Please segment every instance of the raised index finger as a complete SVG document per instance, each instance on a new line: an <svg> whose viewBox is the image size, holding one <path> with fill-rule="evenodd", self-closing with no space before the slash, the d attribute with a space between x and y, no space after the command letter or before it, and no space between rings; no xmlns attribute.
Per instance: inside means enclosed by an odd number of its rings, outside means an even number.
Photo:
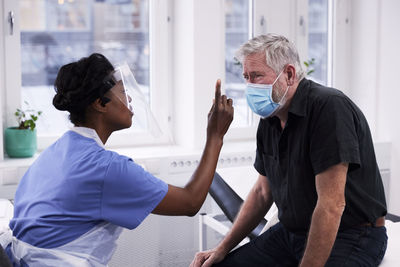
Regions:
<svg viewBox="0 0 400 267"><path fill-rule="evenodd" d="M217 103L218 104L220 100L221 94L221 81L219 78L216 83L215 90L215 103Z"/></svg>

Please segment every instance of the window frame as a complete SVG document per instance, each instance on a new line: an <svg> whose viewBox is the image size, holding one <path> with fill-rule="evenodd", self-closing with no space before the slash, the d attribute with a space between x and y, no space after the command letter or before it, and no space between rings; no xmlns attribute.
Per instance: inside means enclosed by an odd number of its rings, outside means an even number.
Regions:
<svg viewBox="0 0 400 267"><path fill-rule="evenodd" d="M109 139L106 146L110 148L114 148L128 146L157 145L167 144L171 142L171 126L169 122L171 115L171 101L170 97L171 87L171 74L169 66L171 53L171 29L170 20L171 0L149 0L149 35L150 57L150 107L163 133L160 137L154 137L146 131L133 133L115 132ZM20 19L19 1L11 0L4 0L3 23L7 22L8 11L12 10L15 15L14 34L10 36L6 34L4 37L4 67L4 76L5 78L4 91L5 98L3 127L15 126L16 122L13 114L17 108L21 107L22 98L21 93L22 89L21 68L21 57ZM37 136L38 150L41 151L56 141L61 136L49 135L43 134Z"/></svg>
<svg viewBox="0 0 400 267"><path fill-rule="evenodd" d="M259 120L259 117L250 110L251 113L250 122L247 126L237 127L233 127L231 126L225 137L226 140L231 141L254 139L255 137ZM247 0L249 3L249 14L248 12L249 18L249 33L248 38L250 39L255 36L255 13L254 8L256 0ZM224 46L223 61L225 62L226 45L225 34L226 36L225 9L226 9L225 5L226 1L222 1L224 2L224 9L223 7L224 13L223 19L224 31L224 39L223 37ZM226 75L226 66L224 62L223 80L225 83ZM245 108L250 109L248 106ZM242 83L245 83L244 79Z"/></svg>

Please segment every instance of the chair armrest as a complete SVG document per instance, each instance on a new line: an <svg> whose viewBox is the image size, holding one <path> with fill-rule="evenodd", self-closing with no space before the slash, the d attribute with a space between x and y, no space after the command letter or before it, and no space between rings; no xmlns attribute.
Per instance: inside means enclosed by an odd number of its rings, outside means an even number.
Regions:
<svg viewBox="0 0 400 267"><path fill-rule="evenodd" d="M391 221L394 222L400 222L400 216L395 215L393 214L387 213L386 217L385 217L386 219Z"/></svg>

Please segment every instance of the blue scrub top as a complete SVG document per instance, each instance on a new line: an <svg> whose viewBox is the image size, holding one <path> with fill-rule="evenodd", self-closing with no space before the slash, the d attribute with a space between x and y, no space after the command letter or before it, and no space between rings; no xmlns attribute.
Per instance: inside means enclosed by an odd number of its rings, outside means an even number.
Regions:
<svg viewBox="0 0 400 267"><path fill-rule="evenodd" d="M137 227L165 196L168 190L168 185L144 170L129 158L104 149L94 139L83 136L73 131L68 131L57 141L43 152L27 171L20 182L15 197L14 217L10 223L10 227L17 238L37 247L52 248L63 245L77 238L88 231L100 222L106 221L130 229Z"/></svg>

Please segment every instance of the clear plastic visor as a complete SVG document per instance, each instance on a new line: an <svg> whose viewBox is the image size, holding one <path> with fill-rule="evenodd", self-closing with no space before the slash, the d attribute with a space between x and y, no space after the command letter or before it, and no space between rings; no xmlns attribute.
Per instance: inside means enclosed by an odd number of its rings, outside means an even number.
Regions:
<svg viewBox="0 0 400 267"><path fill-rule="evenodd" d="M140 98L142 95L144 99L144 97L141 91L139 86L136 81L128 65L124 64L115 69L113 73L110 76L109 82L112 86L110 92L118 98L129 110L133 112L133 102L132 104L133 99Z"/></svg>
<svg viewBox="0 0 400 267"><path fill-rule="evenodd" d="M162 134L159 126L152 113L150 107L135 78L127 63L125 63L115 68L115 69L108 80L108 82L112 87L109 91L120 100L131 112L135 114L134 119L134 124L136 123L140 125L141 128L146 129L154 136L158 136Z"/></svg>

